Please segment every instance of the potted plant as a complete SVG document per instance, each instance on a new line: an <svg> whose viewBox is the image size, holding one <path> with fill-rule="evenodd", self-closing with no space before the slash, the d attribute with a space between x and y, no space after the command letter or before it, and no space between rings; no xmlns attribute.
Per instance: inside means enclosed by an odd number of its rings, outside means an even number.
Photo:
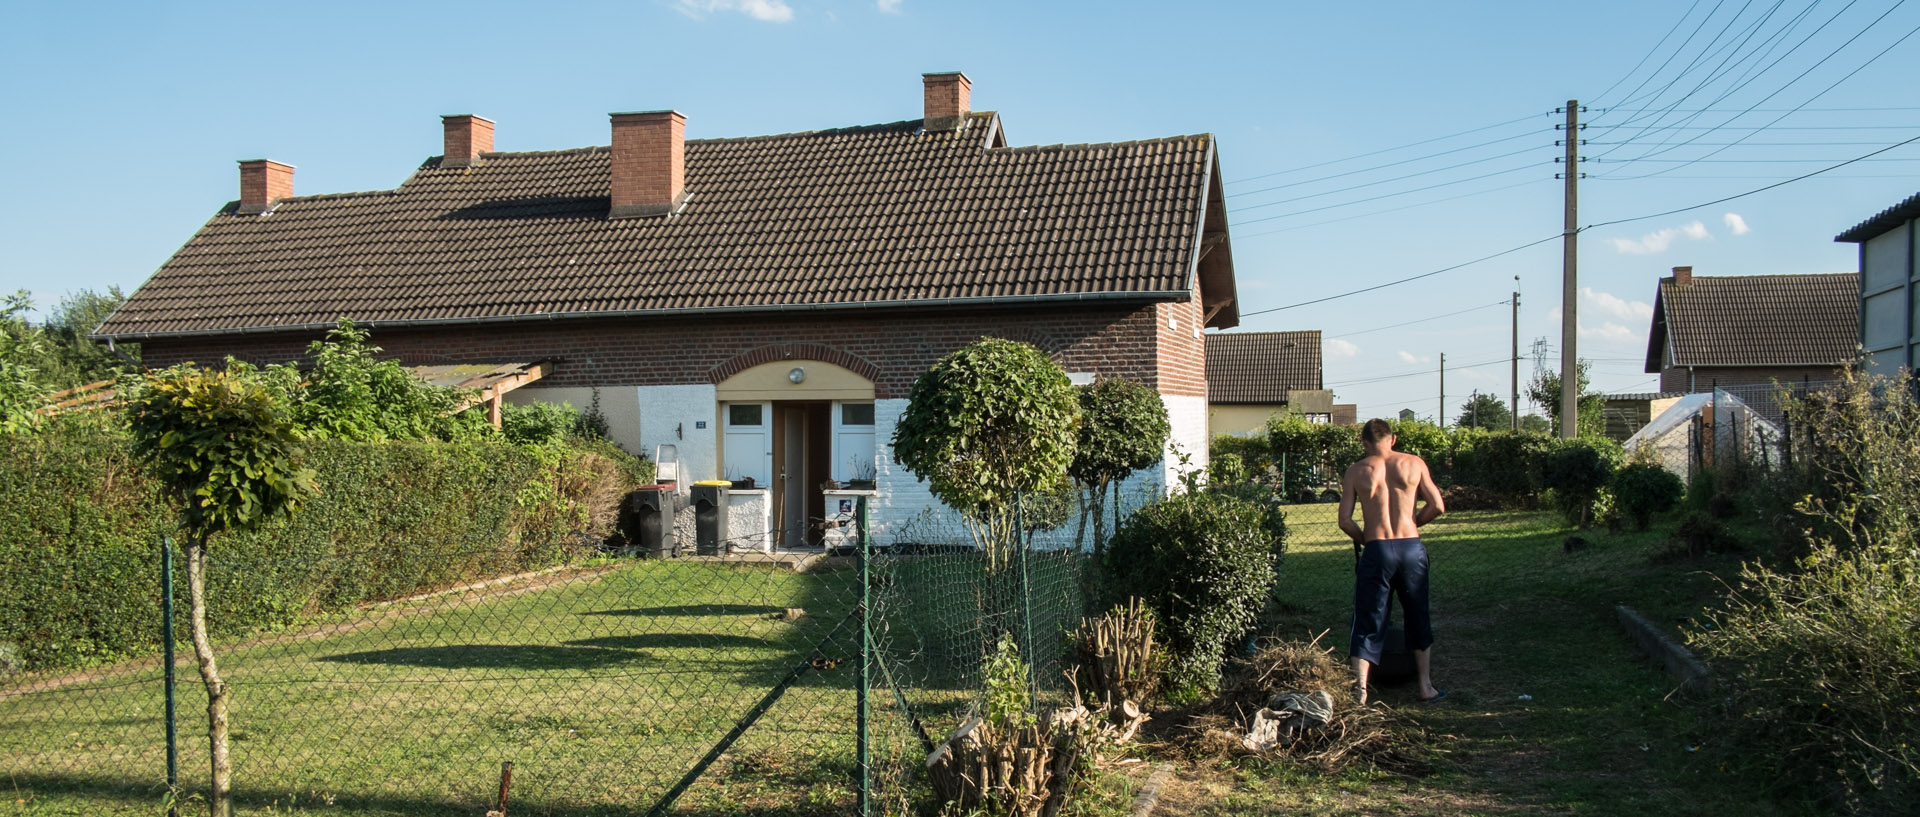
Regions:
<svg viewBox="0 0 1920 817"><path fill-rule="evenodd" d="M876 467L871 459L863 460L856 457L852 462L851 477L848 482L848 488L859 490L872 490L876 488Z"/></svg>
<svg viewBox="0 0 1920 817"><path fill-rule="evenodd" d="M751 489L755 487L755 479L751 476L742 476L734 475L729 477L730 485L731 489L738 490Z"/></svg>

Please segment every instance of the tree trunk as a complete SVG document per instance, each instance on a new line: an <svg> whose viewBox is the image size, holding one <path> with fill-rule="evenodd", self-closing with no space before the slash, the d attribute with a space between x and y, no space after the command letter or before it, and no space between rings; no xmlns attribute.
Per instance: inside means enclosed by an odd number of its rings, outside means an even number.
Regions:
<svg viewBox="0 0 1920 817"><path fill-rule="evenodd" d="M187 568L190 599L190 635L200 672L208 694L209 736L211 775L209 802L211 817L231 817L230 791L231 765L228 743L227 687L220 676L206 624L206 536L199 535L188 538Z"/></svg>
<svg viewBox="0 0 1920 817"><path fill-rule="evenodd" d="M1075 549L1080 550L1085 548L1087 527L1090 509L1092 508L1092 491L1096 489L1087 488L1080 490L1079 495L1081 500L1079 517L1075 540Z"/></svg>

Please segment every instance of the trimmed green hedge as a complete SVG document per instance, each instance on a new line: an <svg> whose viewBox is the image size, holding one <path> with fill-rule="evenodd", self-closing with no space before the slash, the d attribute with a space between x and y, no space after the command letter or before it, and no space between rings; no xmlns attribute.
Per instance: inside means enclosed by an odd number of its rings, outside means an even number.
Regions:
<svg viewBox="0 0 1920 817"><path fill-rule="evenodd" d="M450 443L313 441L303 463L316 471L322 492L292 517L251 532L215 536L210 547L210 624L216 634L231 635L284 628L301 620L365 603L556 564L580 554L609 533L620 496L651 476L645 463L600 448L518 447L495 442ZM9 645L27 669L80 667L153 652L159 648L158 541L177 534L177 515L133 456L126 436L94 429L57 427L40 434L0 438L0 650ZM185 611L185 580L176 576L176 610Z"/></svg>

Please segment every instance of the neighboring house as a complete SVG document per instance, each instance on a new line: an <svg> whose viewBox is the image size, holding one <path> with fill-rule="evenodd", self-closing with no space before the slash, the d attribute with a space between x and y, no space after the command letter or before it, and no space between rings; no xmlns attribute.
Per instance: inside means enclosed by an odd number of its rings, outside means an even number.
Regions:
<svg viewBox="0 0 1920 817"><path fill-rule="evenodd" d="M1333 424L1350 426L1359 424L1357 409L1357 404L1350 403L1346 404L1334 403L1332 407L1332 416L1331 420Z"/></svg>
<svg viewBox="0 0 1920 817"><path fill-rule="evenodd" d="M1603 412L1605 420L1605 436L1619 442L1626 441L1674 404L1684 395L1676 392L1611 394L1606 396Z"/></svg>
<svg viewBox="0 0 1920 817"><path fill-rule="evenodd" d="M876 523L898 522L936 505L924 485L891 461L887 448L913 380L940 357L986 335L1033 343L1080 380L1124 376L1157 390L1170 412L1173 440L1204 469L1208 444L1204 329L1238 325L1232 259L1215 142L1209 134L1104 144L1009 147L999 115L969 110L970 81L960 73L925 75L922 120L751 138L685 140L679 112L612 113L610 146L535 152L494 152L492 121L469 115L443 117L444 155L429 158L396 190L293 197L291 166L264 160L241 162L241 200L225 205L97 330L96 337L141 342L147 363L291 360L342 316L363 323L387 352L410 362L546 361L546 377L509 394L508 401L590 402L597 390L614 439L629 450L677 461L681 481L750 476L771 487L770 524L792 544L823 511L822 482L871 476L877 481ZM1171 461L1144 477L1162 486L1176 482Z"/></svg>
<svg viewBox="0 0 1920 817"><path fill-rule="evenodd" d="M1864 350L1864 369L1875 373L1893 374L1903 367L1920 369L1920 324L1916 324L1916 309L1920 309L1920 265L1916 265L1918 234L1915 221L1920 218L1920 194L1915 195L1837 236L1835 241L1860 244L1861 282L1858 307L1859 340Z"/></svg>
<svg viewBox="0 0 1920 817"><path fill-rule="evenodd" d="M1673 274L1658 284L1644 371L1660 375L1660 393L1705 393L1717 387L1763 386L1830 380L1857 347L1859 276L1853 273L1734 276L1693 276L1691 267L1673 267Z"/></svg>
<svg viewBox="0 0 1920 817"><path fill-rule="evenodd" d="M1332 392L1322 388L1321 334L1319 330L1273 332L1218 333L1207 335L1205 354L1210 423L1213 433L1243 436L1259 432L1273 414L1290 412L1300 414L1313 422L1326 423L1333 421Z"/></svg>

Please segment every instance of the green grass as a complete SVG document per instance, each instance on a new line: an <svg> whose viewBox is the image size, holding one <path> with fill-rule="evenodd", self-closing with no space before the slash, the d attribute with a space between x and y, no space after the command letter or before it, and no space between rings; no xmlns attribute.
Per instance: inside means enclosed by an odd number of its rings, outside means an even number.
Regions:
<svg viewBox="0 0 1920 817"><path fill-rule="evenodd" d="M844 628L858 583L853 572L799 575L776 569L685 563L639 562L513 593L511 587L372 611L314 629L220 649L222 669L232 684L234 783L242 810L350 815L479 814L492 796L502 760L516 765L513 814L625 814L643 811L823 640L826 658L854 657L858 629ZM159 670L149 662L43 692L0 698L0 814L159 814L164 771ZM686 813L842 814L851 802L853 664L807 673L681 803ZM183 789L205 791L204 693L189 662L183 662L179 687ZM881 748L918 757L895 723ZM807 616L791 623L778 617L785 608L804 608Z"/></svg>
<svg viewBox="0 0 1920 817"><path fill-rule="evenodd" d="M243 811L335 816L483 814L502 760L516 763L513 814L641 814L823 639L829 659L855 656L852 629L827 638L851 611L857 584L851 571L797 575L782 570L679 562L637 562L344 616L301 630L221 647L223 667L234 686L235 780ZM1458 512L1422 531L1432 553L1436 681L1453 692L1449 703L1418 708L1406 687L1383 689L1382 699L1410 711L1439 737L1436 773L1414 780L1359 769L1327 776L1277 763L1188 768L1162 801L1168 814L1734 814L1763 817L1782 813L1712 765L1713 736L1696 703L1671 695L1675 682L1635 653L1615 623L1612 604L1624 602L1666 622L1699 610L1735 562L1658 563L1665 533L1581 533L1589 546L1563 553L1569 530L1547 513ZM0 699L0 815L158 815L164 791L158 670L150 661L74 677L61 688ZM853 665L809 673L680 801L683 814L845 814L853 803ZM978 614L1002 594L967 553L890 559L876 590L894 606L881 638L929 731L943 733L968 698L981 636L1008 621ZM1331 630L1324 643L1342 653L1350 610L1352 551L1325 504L1289 508L1290 543L1267 632L1296 639ZM1042 559L1029 566L1036 594L1036 654L1057 653L1079 582L1069 562ZM921 751L884 690L876 696L882 804L897 807ZM184 791L205 790L204 699L189 661L182 661L180 700ZM1136 780L1124 774L1103 777L1081 814L1122 813ZM798 622L776 616L789 607L808 611Z"/></svg>
<svg viewBox="0 0 1920 817"><path fill-rule="evenodd" d="M1668 622L1697 612L1738 562L1724 558L1701 563L1659 561L1670 522L1646 533L1571 530L1551 513L1457 511L1421 531L1430 551L1435 684L1450 691L1450 701L1429 707L1416 704L1411 686L1385 688L1380 697L1433 730L1441 753L1435 774L1416 780L1360 769L1327 776L1279 764L1238 764L1189 770L1186 793L1172 796L1171 814L1420 814L1739 815L1753 817L1787 813L1718 768L1704 704L1678 695L1675 681L1636 652L1616 622L1613 605L1623 603ZM1344 659L1351 611L1352 549L1333 524L1333 504L1289 508L1289 547L1276 594L1281 603L1270 632L1285 638L1306 638L1329 630L1323 642ZM1563 550L1569 535L1588 540L1584 548Z"/></svg>

